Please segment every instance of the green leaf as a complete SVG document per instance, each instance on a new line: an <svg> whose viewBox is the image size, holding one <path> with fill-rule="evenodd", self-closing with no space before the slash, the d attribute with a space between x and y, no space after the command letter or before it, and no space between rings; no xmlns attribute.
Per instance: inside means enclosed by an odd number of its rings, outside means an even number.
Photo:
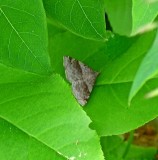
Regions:
<svg viewBox="0 0 158 160"><path fill-rule="evenodd" d="M134 78L137 70L144 56L150 47L153 41L155 35L154 31L149 33L145 34L144 35L131 38L116 36L115 36L107 42L107 43L102 49L103 54L107 56L109 58L104 58L100 55L100 51L99 51L93 55L93 59L94 59L97 54L98 60L102 66L100 69L101 74L98 78L97 84L100 85L109 84L120 83L124 82L124 83L133 81Z"/></svg>
<svg viewBox="0 0 158 160"><path fill-rule="evenodd" d="M113 137L102 137L101 142L104 147L103 149L104 155L105 153L106 160L111 160L111 158L115 160L119 160L123 159L122 156L127 146L127 142L124 142L120 137L116 136L111 136ZM131 144L129 151L126 156L125 160L149 160L154 159L154 158L156 154L156 148L152 147L146 147L138 146ZM118 144L117 147L113 147L113 149L110 147L114 144L115 146L115 143ZM111 148L109 151L109 147Z"/></svg>
<svg viewBox="0 0 158 160"><path fill-rule="evenodd" d="M37 74L26 72L22 72L19 70L14 68L14 69L10 67L8 67L4 65L0 64L0 84L13 83L18 83L31 82L29 83L40 81L46 76L35 75Z"/></svg>
<svg viewBox="0 0 158 160"><path fill-rule="evenodd" d="M128 1L124 0L116 1L104 0L105 6L105 10L107 14L113 29L115 33L117 33L121 35L125 35L129 36L133 35L150 30L156 27L156 26L153 22L156 17L158 14L158 2L153 0L132 0ZM120 19L121 16L121 21Z"/></svg>
<svg viewBox="0 0 158 160"><path fill-rule="evenodd" d="M107 14L110 21L110 23L112 26L113 30L115 33L119 33L121 35L130 35L132 27L132 1L130 0L129 1L125 0L121 0L117 1L113 0L114 1L108 0L104 0L105 4L105 11Z"/></svg>
<svg viewBox="0 0 158 160"><path fill-rule="evenodd" d="M19 0L13 2L12 0L4 1L0 0L0 24L1 32L0 45L1 43L0 50L0 62L5 65L21 69L23 70L40 74L49 74L51 70L50 62L49 57L47 50L48 43L47 36L46 19L45 14L41 0L34 0L29 2L26 0L23 1L23 3Z"/></svg>
<svg viewBox="0 0 158 160"><path fill-rule="evenodd" d="M90 130L88 126L91 121L86 115L82 109L77 103L73 96L72 96L70 88L60 76L56 75L49 77L41 77L33 75L26 73L21 74L20 79L23 75L24 79L20 80L15 76L17 71L11 70L14 74L13 82L9 81L12 75L6 72L8 79L5 77L7 81L1 80L0 89L3 94L0 95L0 116L3 121L6 121L28 136L38 141L46 147L62 155L63 157L72 159L76 157L77 158L86 158L87 160L96 159L103 160L103 155L99 143L99 139L97 135L94 131ZM30 77L27 83L25 77ZM10 138L9 140L4 143L10 143ZM5 145L3 142L2 146ZM18 143L14 142L18 145Z"/></svg>
<svg viewBox="0 0 158 160"><path fill-rule="evenodd" d="M14 160L12 159L21 160L35 160L38 156L38 160L51 160L49 159L56 160L62 160L66 159L64 158L60 155L54 151L44 144L20 130L16 127L10 123L0 118L0 135L1 139L0 144L0 149L1 147L0 154L1 160Z"/></svg>
<svg viewBox="0 0 158 160"><path fill-rule="evenodd" d="M102 3L98 0L71 0L67 1L53 0L43 0L44 6L47 14L51 19L55 19L66 28L70 31L76 34L85 38L96 40L104 40L105 38L105 27L104 12L104 8L102 7Z"/></svg>
<svg viewBox="0 0 158 160"><path fill-rule="evenodd" d="M130 103L132 99L143 85L151 78L153 78L156 74L157 76L158 70L158 60L157 62L158 56L158 51L157 47L158 43L158 32L157 30L157 34L153 44L149 51L143 60L138 70L133 83L129 96L129 101Z"/></svg>
<svg viewBox="0 0 158 160"><path fill-rule="evenodd" d="M117 148L122 144L123 140L124 139L120 137L122 136L110 136L104 137L106 136L102 137L101 137L100 141L101 141L102 148L104 152L104 154L105 154L112 151Z"/></svg>
<svg viewBox="0 0 158 160"><path fill-rule="evenodd" d="M133 0L132 16L133 20L132 21L132 34L135 34L140 31L144 29L145 29L145 27L152 23L158 14L158 1L156 0Z"/></svg>
<svg viewBox="0 0 158 160"><path fill-rule="evenodd" d="M146 99L144 98L144 94L149 92L150 89L154 88L158 85L157 80L158 79L153 79L144 86L133 100L130 107L128 107L128 94L130 90L131 84L130 82L126 83L122 83L112 84L102 85L95 87L95 91L91 94L91 97L87 105L84 109L92 120L92 122L91 127L96 130L99 135L103 136L115 135L124 133L139 127L151 120L152 120L158 116L158 109L157 105L158 99L156 98L150 99Z"/></svg>
<svg viewBox="0 0 158 160"><path fill-rule="evenodd" d="M126 159L124 160L134 160L132 159L137 160L141 160L139 159L143 160L142 159L146 160L150 160L154 159L157 151L156 148L152 147L144 147L132 145L130 150L128 154L127 155Z"/></svg>
<svg viewBox="0 0 158 160"><path fill-rule="evenodd" d="M122 138L119 136L109 136L105 137L106 136L102 137L101 138L101 143L105 158L107 159L105 160L123 160L122 156L125 149L125 145Z"/></svg>

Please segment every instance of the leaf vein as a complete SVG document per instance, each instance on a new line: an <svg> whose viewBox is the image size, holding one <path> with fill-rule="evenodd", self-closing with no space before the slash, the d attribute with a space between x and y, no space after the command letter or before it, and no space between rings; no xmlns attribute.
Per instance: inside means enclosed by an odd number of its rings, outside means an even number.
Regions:
<svg viewBox="0 0 158 160"><path fill-rule="evenodd" d="M2 9L1 7L0 9L1 13L2 13L7 21L10 25L11 27L20 39L26 47L28 50L30 54L31 52L31 55L35 58L33 59L37 59L36 60L41 66L43 68L48 72L48 69L38 60L36 55L34 55L33 51L32 51L23 39L20 35L18 31L16 29L12 24L11 22L6 15Z"/></svg>

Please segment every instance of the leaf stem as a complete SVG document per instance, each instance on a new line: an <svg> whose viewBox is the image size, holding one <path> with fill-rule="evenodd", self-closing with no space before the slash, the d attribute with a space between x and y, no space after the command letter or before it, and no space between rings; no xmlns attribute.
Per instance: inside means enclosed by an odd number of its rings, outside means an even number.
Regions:
<svg viewBox="0 0 158 160"><path fill-rule="evenodd" d="M129 140L128 138L127 145L123 154L122 158L123 158L124 160L127 155L129 151L134 138L134 131L133 129L130 133Z"/></svg>

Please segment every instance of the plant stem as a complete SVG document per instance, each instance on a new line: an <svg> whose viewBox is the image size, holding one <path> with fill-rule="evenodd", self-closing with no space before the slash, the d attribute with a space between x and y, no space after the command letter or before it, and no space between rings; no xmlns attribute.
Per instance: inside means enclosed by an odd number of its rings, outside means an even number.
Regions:
<svg viewBox="0 0 158 160"><path fill-rule="evenodd" d="M134 135L134 131L133 129L130 133L129 140L128 138L127 145L123 154L122 158L123 158L124 160L127 155L130 149L131 145L133 141Z"/></svg>

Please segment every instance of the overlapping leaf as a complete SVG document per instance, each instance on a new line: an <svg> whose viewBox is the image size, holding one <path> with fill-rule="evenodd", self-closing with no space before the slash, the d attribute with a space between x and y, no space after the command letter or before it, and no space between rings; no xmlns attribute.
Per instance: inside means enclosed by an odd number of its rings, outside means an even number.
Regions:
<svg viewBox="0 0 158 160"><path fill-rule="evenodd" d="M0 96L0 127L3 132L0 132L2 138L0 156L4 159L8 158L8 154L13 154L11 158L17 159L23 157L22 159L29 158L34 159L41 150L39 159L45 157L45 159L53 158L58 159L85 159L89 160L94 159L104 160L98 137L95 132L89 129L90 120L85 113L72 96L70 88L62 78L58 75L54 75L47 77L30 74L27 71L42 74L48 74L51 69L47 52L47 32L43 7L41 1L34 1L22 3L19 0L14 2L10 1L0 2L0 15L2 34L0 51L1 55L0 74L0 89L2 93ZM144 56L148 51L154 39L155 31L142 36L131 38L116 36L111 35L108 42L96 42L83 39L57 28L49 33L49 46L52 63L55 72L60 73L64 78L64 72L62 64L62 59L64 55L69 55L82 61L96 70L100 71L100 76L87 105L84 109L92 120L91 127L97 130L99 135L110 135L122 133L136 128L150 120L154 119L158 114L157 104L158 98L148 100L144 98L144 94L158 85L157 79L152 79L144 86L133 100L129 109L128 106L128 96L133 79L139 65ZM103 11L99 1L86 1L80 0L72 1L49 0L51 1L44 1L45 7L49 16L56 19L69 30L83 37L98 40L103 40L105 31ZM136 20L135 27L131 29L131 22L127 27L125 33L134 32L147 22L152 21L156 14L156 8L146 21L140 21L138 26ZM131 3L123 1L123 5L126 9L131 7ZM130 11L123 17L126 23L128 17L132 16ZM26 72L11 68L13 67L26 71ZM145 6L141 11L141 15L146 8ZM15 152L9 148L13 148L14 143ZM50 25L49 30L54 29ZM22 145L24 147L22 151L20 149ZM124 35L124 30L118 30L121 31ZM119 21L115 24L119 26ZM20 154L16 154L19 150ZM145 11L145 18L147 14Z"/></svg>
<svg viewBox="0 0 158 160"><path fill-rule="evenodd" d="M118 33L122 35L129 35L127 36L138 34L136 33L144 32L151 29L156 27L158 25L153 23L154 20L158 14L158 1L156 0L132 0L128 1L124 0L116 1L104 0L105 4L105 10L108 15L110 22L114 31L114 32Z"/></svg>
<svg viewBox="0 0 158 160"><path fill-rule="evenodd" d="M158 115L157 104L157 99L149 100L144 99L144 94L150 90L145 87L134 100L129 109L128 102L128 96L132 82L134 78L136 72L144 56L148 51L151 46L155 36L155 32L151 32L141 36L130 38L117 36L111 37L107 42L99 44L98 48L91 51L91 43L87 40L87 46L83 39L76 37L76 41L81 42L75 44L71 48L72 41L75 41L75 36L68 33L62 33L55 36L54 38L52 37L54 44L58 44L58 46L56 45L54 52L52 50L52 58L58 65L57 69L54 70L64 76L64 71L62 61L62 57L65 55L69 55L82 61L88 65L96 70L101 71L97 81L96 86L93 91L87 105L84 108L85 110L92 120L92 127L97 130L99 135L110 135L123 133L138 127L149 121L153 119ZM150 82L148 86L153 89L157 84L157 80ZM85 45L82 45L82 49L78 50L78 49L83 41ZM145 113L140 116L141 111ZM96 46L93 44L94 48L98 47ZM86 53L82 52L86 49ZM149 107L152 105L152 108ZM64 51L63 53L62 48Z"/></svg>

